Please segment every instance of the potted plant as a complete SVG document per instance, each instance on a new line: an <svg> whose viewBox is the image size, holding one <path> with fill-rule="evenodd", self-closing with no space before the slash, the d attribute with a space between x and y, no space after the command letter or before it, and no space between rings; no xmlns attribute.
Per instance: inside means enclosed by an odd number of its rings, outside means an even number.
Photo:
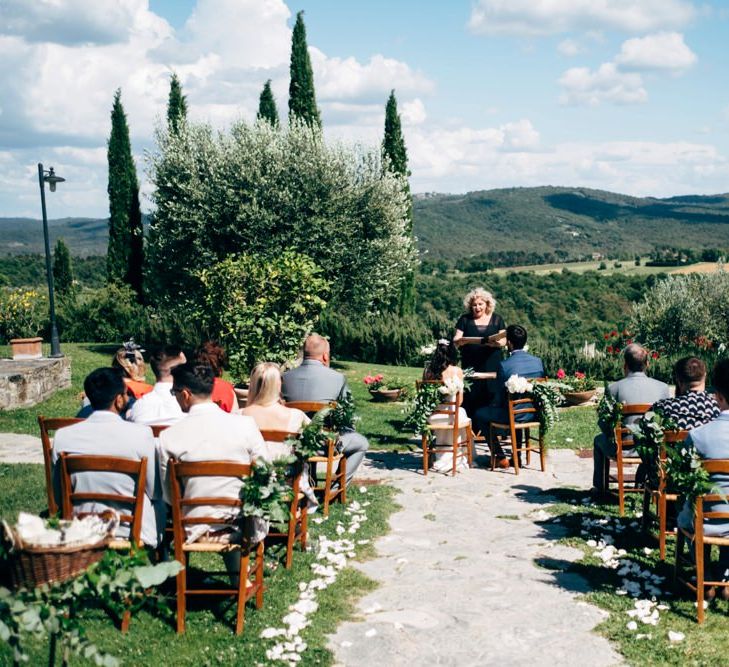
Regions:
<svg viewBox="0 0 729 667"><path fill-rule="evenodd" d="M42 338L38 336L43 324L43 304L39 293L35 290L19 289L8 292L1 298L0 317L0 329L3 335L10 343L13 359L34 359L42 357Z"/></svg>
<svg viewBox="0 0 729 667"><path fill-rule="evenodd" d="M379 374L374 376L368 374L363 380L364 384L366 385L374 401L379 402L393 402L405 397L407 390L407 383L403 381L395 379L385 380L383 374Z"/></svg>
<svg viewBox="0 0 729 667"><path fill-rule="evenodd" d="M578 405L583 404L592 399L596 392L596 383L594 379L579 371L577 371L569 378L563 369L558 369L557 378L566 388L562 389L562 393L567 403L571 405Z"/></svg>

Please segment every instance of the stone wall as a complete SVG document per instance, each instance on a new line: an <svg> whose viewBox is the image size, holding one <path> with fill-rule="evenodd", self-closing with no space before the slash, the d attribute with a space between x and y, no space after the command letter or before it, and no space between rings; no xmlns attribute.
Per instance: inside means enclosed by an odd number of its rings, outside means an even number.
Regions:
<svg viewBox="0 0 729 667"><path fill-rule="evenodd" d="M56 359L47 358L31 360L18 360L0 359L0 410L5 410L33 406L45 400L58 390L71 387L71 364L68 356Z"/></svg>

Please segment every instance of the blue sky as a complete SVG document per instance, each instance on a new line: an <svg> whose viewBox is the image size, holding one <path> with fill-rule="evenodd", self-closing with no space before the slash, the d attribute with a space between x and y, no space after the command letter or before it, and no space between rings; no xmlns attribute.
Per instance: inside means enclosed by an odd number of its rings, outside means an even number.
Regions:
<svg viewBox="0 0 729 667"><path fill-rule="evenodd" d="M280 111L286 107L290 31L296 11L304 9L318 98L328 139L377 145L381 138L384 104L390 89L395 87L402 114L414 191L459 192L496 187L547 185L584 186L652 196L729 191L729 80L726 59L729 36L729 3L673 0L486 0L442 2L310 0L300 6L278 0L61 0L51 3L4 0L0 9L0 215L38 215L37 185L32 176L38 160L53 166L68 179L48 204L52 216L107 216L105 147L113 91L121 86L144 196L149 194L144 153L154 149L153 130L164 109L170 70L178 71L189 99L191 119L224 128L239 118L253 119L262 82L271 77Z"/></svg>

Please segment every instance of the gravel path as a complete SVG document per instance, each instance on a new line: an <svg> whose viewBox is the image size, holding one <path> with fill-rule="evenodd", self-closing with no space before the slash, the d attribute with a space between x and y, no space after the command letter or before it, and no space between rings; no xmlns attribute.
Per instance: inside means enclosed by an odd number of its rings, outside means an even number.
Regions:
<svg viewBox="0 0 729 667"><path fill-rule="evenodd" d="M604 617L604 612L578 599L587 586L583 578L536 566L535 559L542 558L558 562L580 559L582 552L556 543L563 533L560 524L538 524L534 522L548 517L544 511L551 498L541 492L560 486L590 488L592 459L581 459L568 449L551 451L547 473L526 470L519 474L473 469L452 478L431 472L426 479L418 470L420 456L372 452L360 477L382 479L402 490L396 501L403 507L391 519L392 532L377 541L378 558L357 565L380 586L357 603L358 621L343 623L329 641L339 666L447 665L614 665L623 662L607 641L591 631Z"/></svg>

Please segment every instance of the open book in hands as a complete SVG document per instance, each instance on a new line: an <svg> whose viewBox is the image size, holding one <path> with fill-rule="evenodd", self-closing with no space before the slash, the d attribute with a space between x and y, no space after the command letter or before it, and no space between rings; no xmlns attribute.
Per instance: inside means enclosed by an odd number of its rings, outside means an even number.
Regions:
<svg viewBox="0 0 729 667"><path fill-rule="evenodd" d="M482 345L492 347L500 347L506 339L506 330L502 329L496 333L486 337L462 337L456 342L460 345L469 345L467 344Z"/></svg>

